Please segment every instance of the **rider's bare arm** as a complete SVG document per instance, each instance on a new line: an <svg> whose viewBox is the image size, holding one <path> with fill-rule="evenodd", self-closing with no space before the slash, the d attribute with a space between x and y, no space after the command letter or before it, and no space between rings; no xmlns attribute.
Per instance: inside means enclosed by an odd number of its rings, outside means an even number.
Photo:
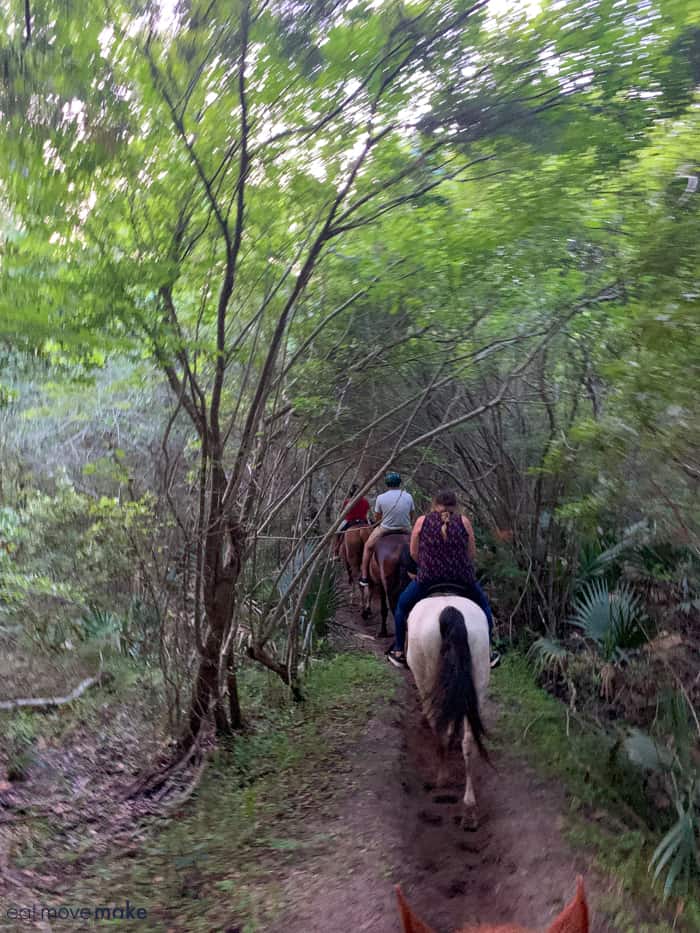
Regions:
<svg viewBox="0 0 700 933"><path fill-rule="evenodd" d="M419 544L419 539L425 516L420 516L413 527L410 542L410 554L414 561L418 562Z"/></svg>
<svg viewBox="0 0 700 933"><path fill-rule="evenodd" d="M462 522L468 533L469 537L469 548L468 550L469 556L472 562L476 559L476 554L475 537L471 522L466 516L462 516Z"/></svg>

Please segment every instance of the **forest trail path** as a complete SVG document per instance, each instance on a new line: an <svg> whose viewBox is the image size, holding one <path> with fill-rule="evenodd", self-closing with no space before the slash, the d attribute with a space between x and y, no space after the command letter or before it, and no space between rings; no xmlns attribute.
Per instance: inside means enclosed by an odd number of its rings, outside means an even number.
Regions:
<svg viewBox="0 0 700 933"><path fill-rule="evenodd" d="M413 909L439 933L446 933L468 922L516 922L541 930L574 894L576 874L584 874L595 933L612 933L617 929L595 909L601 895L610 892L610 881L591 868L591 858L571 848L562 835L566 798L563 788L538 776L518 755L518 750L493 750L494 770L482 761L477 766L476 792L482 815L479 829L468 833L458 826L465 768L458 750L450 759L450 786L438 793L431 788L436 766L435 739L422 715L410 672L397 672L397 697L376 710L362 737L345 760L336 817L313 830L334 836L333 854L301 861L283 881L285 912L271 929L273 933L397 933L399 926L393 885L400 882ZM376 630L377 617L364 624L350 607L341 610L336 621L357 633L357 644L382 656L386 644L366 637ZM497 676L485 714L486 723L497 733Z"/></svg>

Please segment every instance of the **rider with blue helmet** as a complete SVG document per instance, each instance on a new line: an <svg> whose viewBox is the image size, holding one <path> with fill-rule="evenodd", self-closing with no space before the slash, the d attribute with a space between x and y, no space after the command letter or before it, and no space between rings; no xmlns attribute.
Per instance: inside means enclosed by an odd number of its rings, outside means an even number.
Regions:
<svg viewBox="0 0 700 933"><path fill-rule="evenodd" d="M386 533L396 531L405 531L410 533L412 527L415 505L412 496L406 490L401 488L401 477L399 473L392 471L385 475L386 491L377 497L374 508L375 519L379 522L370 535L365 544L363 555L360 585L365 587L369 586L369 566L373 552L378 540Z"/></svg>

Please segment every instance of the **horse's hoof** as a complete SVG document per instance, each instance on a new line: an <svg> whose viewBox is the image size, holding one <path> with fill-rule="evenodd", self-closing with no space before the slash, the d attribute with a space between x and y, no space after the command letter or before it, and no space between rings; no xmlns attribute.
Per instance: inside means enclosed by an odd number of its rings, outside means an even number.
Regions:
<svg viewBox="0 0 700 933"><path fill-rule="evenodd" d="M460 825L463 830L471 832L476 831L479 827L479 816L476 808L468 808L470 809L465 809L462 816Z"/></svg>

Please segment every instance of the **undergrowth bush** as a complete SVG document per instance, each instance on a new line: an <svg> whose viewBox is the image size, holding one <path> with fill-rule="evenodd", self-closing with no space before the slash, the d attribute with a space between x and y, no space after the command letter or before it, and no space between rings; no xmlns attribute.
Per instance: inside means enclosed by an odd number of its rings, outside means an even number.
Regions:
<svg viewBox="0 0 700 933"><path fill-rule="evenodd" d="M148 498L135 502L120 502L115 499L95 498L77 491L67 480L62 480L52 496L37 490L28 492L22 504L0 510L0 625L46 648L59 648L70 642L82 640L90 635L90 626L84 623L90 612L128 615L134 586L135 570L140 549L146 547L153 522L151 503Z"/></svg>

